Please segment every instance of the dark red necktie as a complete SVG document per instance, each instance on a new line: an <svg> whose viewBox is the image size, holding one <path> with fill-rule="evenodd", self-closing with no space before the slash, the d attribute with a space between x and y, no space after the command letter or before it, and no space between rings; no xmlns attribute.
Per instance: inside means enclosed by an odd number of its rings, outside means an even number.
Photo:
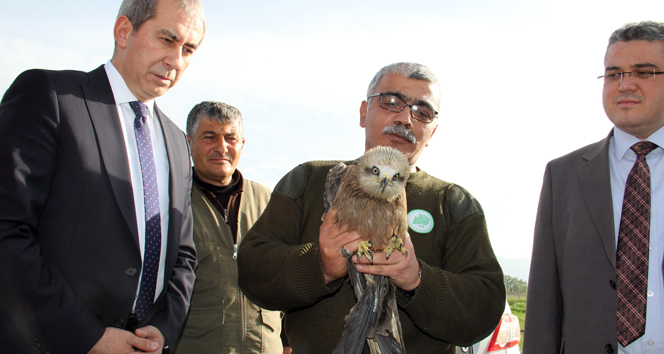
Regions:
<svg viewBox="0 0 664 354"><path fill-rule="evenodd" d="M631 149L636 153L637 159L627 178L620 224L616 257L618 306L617 315L617 328L618 342L624 347L628 345L640 337L645 333L648 278L651 195L650 172L646 159L646 155L657 147L654 143L643 141L633 145Z"/></svg>
<svg viewBox="0 0 664 354"><path fill-rule="evenodd" d="M150 310L154 302L161 249L161 222L156 171L149 127L147 123L147 106L141 102L135 101L129 103L136 116L134 123L134 128L140 160L144 197L145 219L145 247L143 259L143 266L141 282L135 310L137 318L140 322Z"/></svg>

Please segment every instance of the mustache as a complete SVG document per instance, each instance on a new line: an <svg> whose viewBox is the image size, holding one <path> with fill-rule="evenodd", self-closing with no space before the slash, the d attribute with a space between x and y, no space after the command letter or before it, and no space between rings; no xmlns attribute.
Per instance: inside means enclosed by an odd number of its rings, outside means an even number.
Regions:
<svg viewBox="0 0 664 354"><path fill-rule="evenodd" d="M232 159L231 157L224 154L218 153L219 152L214 152L210 154L209 153L208 158L224 158L230 160L228 161L232 161Z"/></svg>
<svg viewBox="0 0 664 354"><path fill-rule="evenodd" d="M625 94L621 94L615 97L615 101L617 102L621 100L626 99L637 101L641 100L640 99L638 96L632 93L623 93Z"/></svg>
<svg viewBox="0 0 664 354"><path fill-rule="evenodd" d="M396 135L404 139L413 144L417 143L414 135L411 130L401 125L391 125L386 127L382 131L383 134L387 134Z"/></svg>

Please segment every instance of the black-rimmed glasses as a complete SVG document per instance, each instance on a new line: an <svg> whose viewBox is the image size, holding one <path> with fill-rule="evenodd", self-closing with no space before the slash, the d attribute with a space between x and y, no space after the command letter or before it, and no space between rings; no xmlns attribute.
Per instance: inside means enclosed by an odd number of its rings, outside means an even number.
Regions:
<svg viewBox="0 0 664 354"><path fill-rule="evenodd" d="M437 116L439 113L427 105L417 104L408 104L400 97L391 93L376 93L367 97L367 100L373 97L380 96L380 107L389 111L400 113L406 106L410 107L410 112L412 118L425 123L431 123Z"/></svg>
<svg viewBox="0 0 664 354"><path fill-rule="evenodd" d="M606 83L619 82L621 83L625 74L629 74L631 81L635 78L643 80L653 80L657 74L664 74L664 71L657 72L654 68L652 71L639 70L638 72L637 70L630 72L626 72L622 71L618 72L610 72L598 77L598 79L603 78Z"/></svg>

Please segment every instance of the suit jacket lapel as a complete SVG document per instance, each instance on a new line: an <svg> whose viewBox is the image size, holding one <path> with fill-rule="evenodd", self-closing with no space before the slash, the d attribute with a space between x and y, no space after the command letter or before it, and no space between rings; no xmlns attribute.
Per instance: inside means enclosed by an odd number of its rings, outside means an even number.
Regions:
<svg viewBox="0 0 664 354"><path fill-rule="evenodd" d="M180 192L185 182L182 167L186 165L181 162L189 160L187 153L188 146L183 146L178 142L178 138L185 139L176 135L183 135L182 131L159 109L155 102L155 113L162 128L169 164L169 199L170 199L168 245L180 245L180 233L182 226L182 221L181 214L175 206L183 205L185 196ZM167 254L166 264L173 264L178 254L178 247L169 247Z"/></svg>
<svg viewBox="0 0 664 354"><path fill-rule="evenodd" d="M110 180L117 202L138 246L138 232L130 173L123 133L122 134L116 103L103 65L89 73L89 86L82 85L83 92L99 146L104 164Z"/></svg>
<svg viewBox="0 0 664 354"><path fill-rule="evenodd" d="M609 144L612 133L610 133L608 137L593 146L583 157L587 162L579 166L577 170L581 185L583 196L592 219L599 234L605 250L607 257L615 268L615 253L616 255L615 231L613 219L613 208L610 177L610 171L608 155L609 151Z"/></svg>

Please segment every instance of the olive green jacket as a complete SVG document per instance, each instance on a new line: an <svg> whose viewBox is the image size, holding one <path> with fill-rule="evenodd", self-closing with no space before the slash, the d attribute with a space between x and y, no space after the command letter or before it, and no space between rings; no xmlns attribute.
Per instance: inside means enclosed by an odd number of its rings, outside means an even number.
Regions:
<svg viewBox="0 0 664 354"><path fill-rule="evenodd" d="M196 280L190 310L175 354L231 353L260 353L265 354L284 353L280 337L281 329L281 314L277 311L270 311L260 308L245 297L238 286L237 259L237 246L234 242L231 230L220 213L195 184L192 190L192 207L194 218L194 240L198 255L199 265L196 271ZM270 198L270 190L256 182L244 180L244 190L241 195L238 219L238 244L264 210Z"/></svg>

